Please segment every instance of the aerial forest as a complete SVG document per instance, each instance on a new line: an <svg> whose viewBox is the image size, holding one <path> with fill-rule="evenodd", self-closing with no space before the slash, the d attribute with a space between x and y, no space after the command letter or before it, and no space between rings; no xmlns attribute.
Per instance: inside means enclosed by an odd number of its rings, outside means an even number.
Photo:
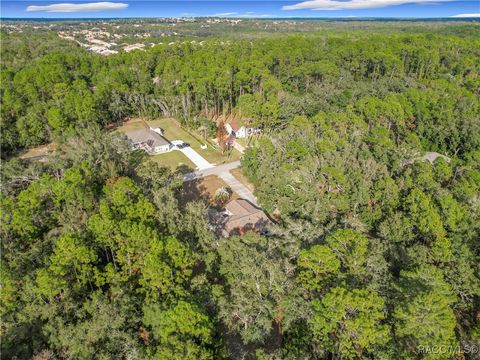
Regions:
<svg viewBox="0 0 480 360"><path fill-rule="evenodd" d="M209 37L196 42L183 41L105 57L93 54L48 32L1 33L1 172L0 213L1 261L0 330L2 359L200 359L303 360L324 359L477 359L480 354L480 34L477 26L444 25L453 30L443 33L430 26L416 32L406 27L401 31L333 31L296 33L256 37ZM208 205L201 201L182 202L182 178L173 170L144 161L145 154L132 150L125 138L109 130L129 117L177 119L186 129L215 128L217 120L233 115L246 119L262 130L240 160L243 174L254 186L259 205L273 218L269 233L218 238L209 228ZM57 149L45 162L27 161L18 156L22 151L54 142Z"/></svg>

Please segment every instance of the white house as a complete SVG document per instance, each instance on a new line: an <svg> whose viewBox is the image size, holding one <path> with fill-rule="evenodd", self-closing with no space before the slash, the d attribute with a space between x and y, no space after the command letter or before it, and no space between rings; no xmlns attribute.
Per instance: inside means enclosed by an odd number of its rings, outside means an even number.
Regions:
<svg viewBox="0 0 480 360"><path fill-rule="evenodd" d="M233 135L237 138L245 138L261 131L260 128L256 127L249 127L244 125L240 125L236 119L234 119L228 123L225 123L225 128L227 132L229 135Z"/></svg>

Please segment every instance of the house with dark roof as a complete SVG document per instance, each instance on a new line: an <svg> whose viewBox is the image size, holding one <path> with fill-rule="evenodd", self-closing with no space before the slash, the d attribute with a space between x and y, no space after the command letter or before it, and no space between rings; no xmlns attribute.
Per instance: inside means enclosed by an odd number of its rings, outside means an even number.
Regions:
<svg viewBox="0 0 480 360"><path fill-rule="evenodd" d="M265 213L260 209L256 207L248 201L244 199L237 199L227 203L224 210L220 212L212 209L209 212L210 221L213 229L219 236L228 237L235 235L242 235L248 231L253 231L262 234L268 234L268 226L271 222Z"/></svg>

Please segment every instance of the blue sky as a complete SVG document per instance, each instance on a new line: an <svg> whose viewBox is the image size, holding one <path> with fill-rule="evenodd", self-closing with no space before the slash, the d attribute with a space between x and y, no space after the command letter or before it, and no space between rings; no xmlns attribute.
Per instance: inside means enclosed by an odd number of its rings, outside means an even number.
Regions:
<svg viewBox="0 0 480 360"><path fill-rule="evenodd" d="M42 1L38 0L26 1L5 1L1 0L1 18L86 18L135 17L165 17L208 16L235 17L256 17L260 18L279 17L315 17L324 18L347 17L395 17L418 18L447 17L457 16L462 17L470 15L480 17L480 0L464 1L432 0L418 0L414 3L404 0L334 0L280 1L275 0L265 1L236 1L230 0L204 1L200 0L188 1L181 0L171 1L144 1L112 0L108 2L80 1Z"/></svg>

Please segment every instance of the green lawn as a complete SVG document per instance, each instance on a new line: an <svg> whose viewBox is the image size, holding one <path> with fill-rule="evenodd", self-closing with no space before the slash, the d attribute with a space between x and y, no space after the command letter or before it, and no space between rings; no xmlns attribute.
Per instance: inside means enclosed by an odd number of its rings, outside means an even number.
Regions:
<svg viewBox="0 0 480 360"><path fill-rule="evenodd" d="M182 152L176 150L165 153L154 155L155 156L148 157L147 161L152 161L157 163L163 166L168 167L174 171L179 171L183 173L187 173L193 171L196 167Z"/></svg>
<svg viewBox="0 0 480 360"><path fill-rule="evenodd" d="M144 122L140 120L135 119L127 122L122 125L115 130L116 131L124 132L125 133L138 130L145 128Z"/></svg>
<svg viewBox="0 0 480 360"><path fill-rule="evenodd" d="M171 152L159 154L152 156L147 156L145 161L151 161L156 162L163 166L169 167L174 171L180 171L185 173L193 171L196 167L184 154L179 151L171 151ZM145 122L141 119L132 119L125 123L114 131L123 132L129 132L142 129L146 126Z"/></svg>
<svg viewBox="0 0 480 360"><path fill-rule="evenodd" d="M255 145L258 140L258 136L254 135L247 138L236 138L236 140L235 141L246 148L249 146L251 146Z"/></svg>
<svg viewBox="0 0 480 360"><path fill-rule="evenodd" d="M151 121L147 121L147 124L153 128L158 127L163 129L165 138L170 141L175 140L182 140L187 143L196 151L208 161L213 164L220 164L226 162L234 161L240 159L241 155L237 150L233 149L229 157L222 155L220 151L209 146L205 149L201 149L201 136L196 134L193 137L189 132L193 133L192 131L186 132L175 119L165 118Z"/></svg>

